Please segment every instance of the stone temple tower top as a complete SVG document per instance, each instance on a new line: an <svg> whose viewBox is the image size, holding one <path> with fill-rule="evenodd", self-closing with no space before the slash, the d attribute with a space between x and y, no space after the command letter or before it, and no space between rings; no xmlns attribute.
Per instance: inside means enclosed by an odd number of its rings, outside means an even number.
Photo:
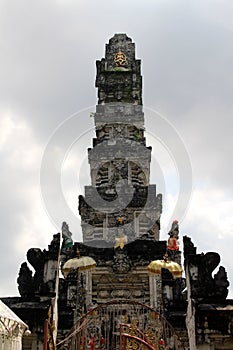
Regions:
<svg viewBox="0 0 233 350"><path fill-rule="evenodd" d="M102 104L115 102L130 103L137 105L142 105L142 87L141 64L141 60L135 59L135 45L129 37L125 34L116 34L110 39L108 44L106 44L105 57L96 62L97 68L96 86L98 89L98 104Z"/></svg>
<svg viewBox="0 0 233 350"><path fill-rule="evenodd" d="M128 242L144 238L153 241L159 241L160 219L162 208L162 196L156 192L156 185L150 183L151 147L147 147L146 142L142 101L142 90L141 61L135 59L135 45L126 34L115 34L106 46L105 57L97 61L96 87L98 88L98 103L93 118L95 125L96 136L93 140L93 147L88 149L88 161L90 165L91 186L85 186L85 196L79 196L79 212L81 219L83 242L96 246L114 246L115 242L124 239Z"/></svg>

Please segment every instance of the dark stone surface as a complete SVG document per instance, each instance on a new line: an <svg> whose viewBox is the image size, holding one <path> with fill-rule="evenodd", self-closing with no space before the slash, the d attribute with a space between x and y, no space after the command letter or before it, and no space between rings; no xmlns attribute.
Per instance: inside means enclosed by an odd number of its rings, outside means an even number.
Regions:
<svg viewBox="0 0 233 350"><path fill-rule="evenodd" d="M37 293L39 293L41 286L44 282L43 283L44 272L45 254L38 248L32 248L28 250L27 255L27 259L30 264L31 264L35 271L33 278L34 286L36 294Z"/></svg>
<svg viewBox="0 0 233 350"><path fill-rule="evenodd" d="M12 298L6 297L8 298L1 298L2 301L19 317L28 325L31 332L35 332L37 334L38 340L43 340L44 328L44 321L48 316L48 312L50 305L50 300L44 301L37 300L33 299L29 301L25 301L23 298L15 297L10 297Z"/></svg>
<svg viewBox="0 0 233 350"><path fill-rule="evenodd" d="M30 248L27 253L27 259L35 271L34 276L25 261L21 266L17 280L19 293L24 299L27 298L28 299L46 295L50 297L54 296L55 290L55 280L47 281L45 274L45 267L46 261L52 260L57 262L60 248L60 233L53 235L53 239L47 250L42 251L41 249L37 248Z"/></svg>
<svg viewBox="0 0 233 350"><path fill-rule="evenodd" d="M124 250L127 254L128 257L134 266L138 265L145 266L149 264L153 260L162 259L166 251L166 241L156 241L139 239L125 245ZM90 246L82 243L75 243L74 248L73 257L75 256L75 252L78 246L81 256L89 256L93 258L96 262L98 266L103 266L107 263L110 264L114 261L115 251L113 247L98 247L94 246L94 244L102 244L104 241L96 242L92 241ZM107 246L107 242L105 242L106 246Z"/></svg>
<svg viewBox="0 0 233 350"><path fill-rule="evenodd" d="M34 296L35 290L34 281L32 276L32 272L29 268L26 262L22 263L19 271L19 275L17 279L18 287L19 292L23 299L29 299Z"/></svg>
<svg viewBox="0 0 233 350"><path fill-rule="evenodd" d="M97 70L96 85L98 89L98 103L125 102L135 104L142 104L142 78L140 72L140 67L141 61L135 59L135 46L131 39L125 34L117 34L112 38L111 38L106 46L106 56L96 63ZM120 67L114 60L115 56L118 52L122 52L126 57L126 62Z"/></svg>
<svg viewBox="0 0 233 350"><path fill-rule="evenodd" d="M194 242L192 242L190 237L184 236L183 239L183 246L184 258L185 258L189 255L195 255L196 253L196 246L195 248L193 243Z"/></svg>
<svg viewBox="0 0 233 350"><path fill-rule="evenodd" d="M191 297L196 300L203 301L205 300L209 302L225 300L228 294L228 289L229 283L225 269L221 265L218 271L213 278L212 274L220 262L220 257L218 253L214 252L210 252L206 253L196 254L196 249L191 241L191 239L187 237L184 237L185 264L188 268L189 273L190 277L191 289Z"/></svg>

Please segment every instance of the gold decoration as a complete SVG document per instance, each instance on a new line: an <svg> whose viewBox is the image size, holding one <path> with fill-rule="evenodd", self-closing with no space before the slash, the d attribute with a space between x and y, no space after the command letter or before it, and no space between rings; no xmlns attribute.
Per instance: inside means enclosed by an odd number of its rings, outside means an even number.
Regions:
<svg viewBox="0 0 233 350"><path fill-rule="evenodd" d="M119 246L121 250L123 249L128 240L126 235L118 237L115 238L115 242L114 249L118 248Z"/></svg>
<svg viewBox="0 0 233 350"><path fill-rule="evenodd" d="M130 335L135 336L139 338L138 340L136 339L127 338L126 345L126 350L148 350L148 347L140 342L140 339L142 339L152 346L156 349L155 345L158 341L155 330L154 330L153 326L148 326L146 327L144 332L140 331L137 324L138 324L138 320L137 319L133 319L131 324L124 324L122 329L123 333ZM156 328L158 328L158 324ZM161 329L161 324L160 327Z"/></svg>
<svg viewBox="0 0 233 350"><path fill-rule="evenodd" d="M122 225L124 220L123 221L123 217L121 215L120 218L119 216L117 220L119 224Z"/></svg>
<svg viewBox="0 0 233 350"><path fill-rule="evenodd" d="M162 268L167 269L170 271L174 279L183 277L182 276L182 267L177 263L173 261L169 261L165 255L164 260L157 260L153 261L148 265L147 269L150 273L155 274L161 275L162 271Z"/></svg>
<svg viewBox="0 0 233 350"><path fill-rule="evenodd" d="M114 57L114 61L116 65L116 66L121 67L119 66L124 66L126 63L126 55L122 52L120 51L116 53Z"/></svg>

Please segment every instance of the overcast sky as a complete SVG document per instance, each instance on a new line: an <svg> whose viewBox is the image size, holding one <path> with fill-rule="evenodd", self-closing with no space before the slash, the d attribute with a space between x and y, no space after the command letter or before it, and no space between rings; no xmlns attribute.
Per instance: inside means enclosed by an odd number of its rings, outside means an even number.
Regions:
<svg viewBox="0 0 233 350"><path fill-rule="evenodd" d="M173 217L175 204L180 195L179 190L183 180L177 175L191 166L193 175L188 179L188 191L192 196L188 208L185 201L180 218L180 236L187 235L191 237L199 252L216 251L221 254L221 264L226 268L230 282L233 286L232 251L233 229L233 167L232 163L233 133L233 0L159 0L131 1L51 0L41 1L21 0L0 0L0 7L0 99L1 217L0 275L1 279L0 296L18 295L16 279L20 265L26 259L26 251L32 247L47 248L54 234L59 231L63 221L68 221L75 240L81 240L80 221L78 217L78 194L83 192L83 186L90 183L86 149L90 147L93 134L93 120L89 115L95 108L96 101L95 76L95 61L103 57L106 42L116 33L126 33L136 43L136 57L142 59L143 93L148 144L153 146L153 166L151 170L151 183L158 183L158 192L163 192L164 202L164 213L162 217L161 239L166 239L170 221ZM56 202L56 195L51 194L51 179L41 184L41 169L44 165L44 175L56 170L60 177L54 181L61 182L62 194L67 207L64 211ZM177 136L187 158L183 168L176 150L171 147L168 138L160 137L158 123L162 121L172 130L171 137ZM44 198L44 190L48 187L48 196ZM44 163L47 154L51 164ZM75 113L75 129L72 117ZM232 285L229 297L233 297Z"/></svg>

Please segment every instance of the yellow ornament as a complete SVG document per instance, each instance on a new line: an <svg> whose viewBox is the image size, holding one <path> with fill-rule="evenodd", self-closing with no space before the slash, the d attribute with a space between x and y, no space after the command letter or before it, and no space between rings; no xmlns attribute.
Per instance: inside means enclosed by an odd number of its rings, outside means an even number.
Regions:
<svg viewBox="0 0 233 350"><path fill-rule="evenodd" d="M119 66L124 66L126 63L126 55L122 52L120 51L116 53L114 57L114 61L116 65L116 66L121 67Z"/></svg>

